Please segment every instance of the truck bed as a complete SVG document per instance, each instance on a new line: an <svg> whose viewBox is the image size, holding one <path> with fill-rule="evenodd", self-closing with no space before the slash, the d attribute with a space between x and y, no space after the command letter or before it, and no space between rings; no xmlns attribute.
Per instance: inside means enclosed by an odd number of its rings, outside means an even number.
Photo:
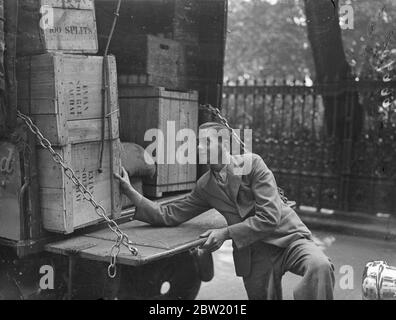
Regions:
<svg viewBox="0 0 396 320"><path fill-rule="evenodd" d="M129 221L119 224L122 231L126 233L140 253L134 257L123 245L117 259L118 263L133 266L139 266L166 257L176 254L201 245L206 239L199 239L199 235L209 229L220 228L226 225L225 219L216 210L210 210L195 218L176 227L154 227L139 221ZM67 255L74 255L91 260L108 262L110 258L110 251L114 243L115 237L114 233L106 227L102 229L85 233L58 242L50 243L45 246L45 250L52 253ZM161 199L160 203L164 203L174 200L176 197Z"/></svg>

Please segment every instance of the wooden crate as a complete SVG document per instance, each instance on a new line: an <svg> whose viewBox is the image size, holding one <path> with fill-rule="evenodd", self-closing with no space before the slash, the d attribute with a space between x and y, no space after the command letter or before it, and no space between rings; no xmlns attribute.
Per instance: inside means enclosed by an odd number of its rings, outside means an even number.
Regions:
<svg viewBox="0 0 396 320"><path fill-rule="evenodd" d="M200 1L194 0L148 1L123 0L122 6L111 44L111 52L116 55L117 59L118 72L123 81L132 85L159 86L179 90L187 90L199 88L198 75L199 66L198 62L200 47L199 35L200 31ZM166 79L157 72L162 68L154 67L154 72L134 71L135 65L141 58L145 44L136 43L137 35L144 39L144 34L154 39L159 39L177 49L172 55L180 57L176 60L177 66L171 68L172 64L166 63L171 71L165 69ZM95 4L98 31L99 51L103 55L106 46L108 33L112 25L114 8L118 0L97 0ZM134 60L130 52L137 56ZM160 56L154 52L154 56ZM154 46L151 50L156 50Z"/></svg>
<svg viewBox="0 0 396 320"><path fill-rule="evenodd" d="M76 53L96 54L98 51L98 44L94 4L93 0L19 0L18 34L17 45L17 55L20 56L53 52Z"/></svg>
<svg viewBox="0 0 396 320"><path fill-rule="evenodd" d="M44 228L49 231L68 234L79 228L94 224L101 220L90 203L85 200L68 177L64 173L61 167L55 163L47 150L37 148L40 193L41 213ZM100 142L95 142L75 144L70 144L55 149L73 169L76 174L87 189L92 193L95 200L106 209L107 215L115 218L120 215L121 207L121 197L118 183L112 176L114 172L120 172L120 144L119 139L105 141L103 160L102 173L98 172L99 164Z"/></svg>
<svg viewBox="0 0 396 320"><path fill-rule="evenodd" d="M160 129L164 133L165 139L165 158L171 148L167 142L167 121L174 121L176 134L180 129L189 128L197 132L198 122L198 95L196 91L185 92L169 91L162 88L120 86L119 90L120 108L120 136L122 141L137 143L145 148L153 142L144 140L145 133L148 129L155 128ZM158 164L156 173L153 179L144 179L144 191L146 195L156 197L161 197L163 192L169 192L186 190L190 190L195 186L196 178L196 164L176 164ZM183 142L175 142L175 150L180 146Z"/></svg>
<svg viewBox="0 0 396 320"><path fill-rule="evenodd" d="M198 45L180 45L181 52L177 64L176 72L172 71L170 74L174 74L171 78L167 76L165 77L157 73L136 73L124 74L125 71L120 70L118 78L120 84L132 86L144 86L163 87L172 90L177 90L184 91L199 88L200 76L199 68L200 66L199 54L200 50ZM119 69L127 70L129 69L122 68L122 63L117 64Z"/></svg>
<svg viewBox="0 0 396 320"><path fill-rule="evenodd" d="M18 58L17 67L18 91L18 104L21 111L26 114L30 115L43 134L55 145L62 145L100 140L102 133L102 104L103 64L104 58L97 56L87 56L51 53L29 57ZM117 77L115 57L109 55L107 59L109 86L107 117L105 123L105 139L114 139L119 137Z"/></svg>
<svg viewBox="0 0 396 320"><path fill-rule="evenodd" d="M122 83L126 83L130 85L135 85L159 87L164 87L168 89L181 90L187 89L184 76L183 49L182 45L178 42L173 40L151 35L141 35L137 36L131 36L124 40L129 49L121 48L122 52L115 52L118 60L118 70Z"/></svg>

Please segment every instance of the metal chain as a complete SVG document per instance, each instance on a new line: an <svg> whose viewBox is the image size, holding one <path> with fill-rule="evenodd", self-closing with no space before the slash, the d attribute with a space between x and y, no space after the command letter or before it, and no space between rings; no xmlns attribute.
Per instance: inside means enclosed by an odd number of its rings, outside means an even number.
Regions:
<svg viewBox="0 0 396 320"><path fill-rule="evenodd" d="M115 278L117 270L116 265L117 258L120 251L121 244L128 248L132 255L136 256L138 255L138 251L133 245L127 234L122 231L116 221L108 217L104 208L96 202L93 196L83 184L82 184L73 170L64 160L62 156L52 148L50 141L44 137L38 128L29 117L23 114L19 111L17 111L17 116L23 120L29 129L36 137L43 148L50 152L55 163L59 164L63 169L65 174L73 183L86 201L90 202L94 208L97 215L105 220L110 230L111 230L116 234L117 238L110 252L111 260L108 269L108 274L110 278Z"/></svg>
<svg viewBox="0 0 396 320"><path fill-rule="evenodd" d="M243 142L235 131L229 124L227 120L221 113L220 109L209 104L203 104L205 105L201 105L201 107L205 107L207 109L215 116L220 120L220 122L230 130L233 136L242 147L245 153L246 152L250 152L246 147L245 143ZM281 198L283 202L287 204L288 203L288 199L285 195L284 190L278 187L278 191Z"/></svg>
<svg viewBox="0 0 396 320"><path fill-rule="evenodd" d="M230 126L226 118L222 115L220 110L216 107L213 107L213 106L209 104L204 104L206 105L200 105L208 109L220 120L222 124L226 126L231 132L234 137L237 141L238 143L242 145L244 152L248 151L245 144L236 133L234 129Z"/></svg>

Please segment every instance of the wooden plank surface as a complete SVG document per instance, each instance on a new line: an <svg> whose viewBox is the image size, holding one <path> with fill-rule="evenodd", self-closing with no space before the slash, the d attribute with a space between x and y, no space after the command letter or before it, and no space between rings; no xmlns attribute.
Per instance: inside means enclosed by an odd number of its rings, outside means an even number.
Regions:
<svg viewBox="0 0 396 320"><path fill-rule="evenodd" d="M220 228L226 225L224 218L215 210L210 210L197 217L177 227L154 227L139 221L128 222L120 225L121 229L125 232L139 250L139 256L132 256L126 248L122 246L118 261L119 263L134 266L140 265L154 261L164 257L176 254L197 246L201 244L205 240L198 238L200 234L209 229ZM98 261L109 261L109 254L115 238L114 234L108 229L98 231L47 245L46 250L50 252L65 255L72 254L78 254L80 257Z"/></svg>

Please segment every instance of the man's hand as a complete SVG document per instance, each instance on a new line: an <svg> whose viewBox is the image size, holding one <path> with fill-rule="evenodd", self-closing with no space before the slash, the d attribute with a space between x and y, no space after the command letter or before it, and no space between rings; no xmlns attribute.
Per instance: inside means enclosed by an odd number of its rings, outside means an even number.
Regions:
<svg viewBox="0 0 396 320"><path fill-rule="evenodd" d="M228 228L223 228L221 229L209 230L204 233L200 235L201 238L208 237L207 241L201 246L201 248L209 251L209 252L213 252L219 249L223 245L224 241L230 239Z"/></svg>
<svg viewBox="0 0 396 320"><path fill-rule="evenodd" d="M121 167L121 175L114 173L114 176L119 180L120 184L121 191L131 200L134 205L138 205L142 198L143 198L141 194L133 188L130 182L128 174L125 168Z"/></svg>
<svg viewBox="0 0 396 320"><path fill-rule="evenodd" d="M128 174L124 167L121 167L121 175L117 173L114 173L114 176L119 180L121 189L125 194L128 190L133 189L133 188L130 182Z"/></svg>

